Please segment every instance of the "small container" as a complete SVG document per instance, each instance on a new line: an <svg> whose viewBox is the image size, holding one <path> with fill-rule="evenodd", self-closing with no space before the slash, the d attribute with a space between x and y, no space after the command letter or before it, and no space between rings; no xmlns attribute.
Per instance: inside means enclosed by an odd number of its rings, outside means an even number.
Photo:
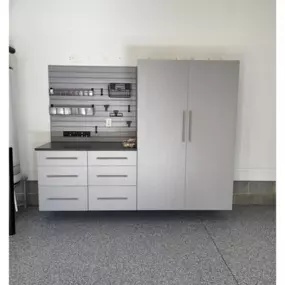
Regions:
<svg viewBox="0 0 285 285"><path fill-rule="evenodd" d="M84 90L84 96L88 96L88 90Z"/></svg>
<svg viewBox="0 0 285 285"><path fill-rule="evenodd" d="M94 94L94 88L91 88L91 90L89 90L89 96L93 96Z"/></svg>
<svg viewBox="0 0 285 285"><path fill-rule="evenodd" d="M83 96L83 91L81 89L79 92L79 96Z"/></svg>
<svg viewBox="0 0 285 285"><path fill-rule="evenodd" d="M123 142L123 146L126 148L134 148L136 145L136 139L130 139L132 138L128 139L124 141Z"/></svg>
<svg viewBox="0 0 285 285"><path fill-rule="evenodd" d="M67 107L65 107L64 110L64 115L71 115L71 108Z"/></svg>
<svg viewBox="0 0 285 285"><path fill-rule="evenodd" d="M78 108L73 108L75 107L71 108L71 114L74 115L78 115Z"/></svg>
<svg viewBox="0 0 285 285"><path fill-rule="evenodd" d="M54 95L54 90L55 89L51 88L49 90L50 95Z"/></svg>
<svg viewBox="0 0 285 285"><path fill-rule="evenodd" d="M55 107L50 107L50 108L49 112L50 110L50 115L56 115L57 113L57 112Z"/></svg>
<svg viewBox="0 0 285 285"><path fill-rule="evenodd" d="M77 109L79 109L79 115L86 115L86 108L81 107Z"/></svg>
<svg viewBox="0 0 285 285"><path fill-rule="evenodd" d="M91 116L95 115L94 114L94 111L92 107L88 107L87 109L86 107L86 115Z"/></svg>
<svg viewBox="0 0 285 285"><path fill-rule="evenodd" d="M56 110L57 115L64 115L64 108L62 107L57 107Z"/></svg>

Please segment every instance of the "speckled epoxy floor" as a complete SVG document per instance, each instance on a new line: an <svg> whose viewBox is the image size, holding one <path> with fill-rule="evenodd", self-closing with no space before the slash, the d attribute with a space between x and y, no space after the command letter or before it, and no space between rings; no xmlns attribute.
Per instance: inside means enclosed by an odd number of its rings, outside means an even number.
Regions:
<svg viewBox="0 0 285 285"><path fill-rule="evenodd" d="M111 285L136 285L149 284L194 285L202 284L221 285L230 284L253 285L275 285L275 252L276 236L275 207L253 206L251 207L235 207L233 211L225 212L136 212L98 213L94 212L78 213L50 213L40 212L36 209L29 209L17 216L17 232L15 236L10 237L10 284L71 285L89 285L94 284Z"/></svg>

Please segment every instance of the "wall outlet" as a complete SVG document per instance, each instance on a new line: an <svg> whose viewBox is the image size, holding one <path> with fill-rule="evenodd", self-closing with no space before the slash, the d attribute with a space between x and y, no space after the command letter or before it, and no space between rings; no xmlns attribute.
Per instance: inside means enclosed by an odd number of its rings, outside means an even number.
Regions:
<svg viewBox="0 0 285 285"><path fill-rule="evenodd" d="M112 119L111 118L107 118L106 121L106 127L111 127L112 123Z"/></svg>

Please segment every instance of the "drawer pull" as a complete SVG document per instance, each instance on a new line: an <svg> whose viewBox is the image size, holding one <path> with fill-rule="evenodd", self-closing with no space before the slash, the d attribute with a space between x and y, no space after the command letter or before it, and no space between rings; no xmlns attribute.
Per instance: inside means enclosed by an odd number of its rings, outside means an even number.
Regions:
<svg viewBox="0 0 285 285"><path fill-rule="evenodd" d="M98 197L97 200L126 200L129 198L125 197Z"/></svg>
<svg viewBox="0 0 285 285"><path fill-rule="evenodd" d="M78 177L78 175L47 175L48 178L67 178Z"/></svg>
<svg viewBox="0 0 285 285"><path fill-rule="evenodd" d="M98 175L96 176L100 178L111 177L117 177L115 178L120 177L118 178L124 177L128 177L128 175Z"/></svg>
<svg viewBox="0 0 285 285"><path fill-rule="evenodd" d="M106 160L113 159L111 160L117 159L115 160L125 159L129 159L126 157L98 157L96 159Z"/></svg>
<svg viewBox="0 0 285 285"><path fill-rule="evenodd" d="M53 160L64 160L62 159L69 160L76 160L79 158L77 157L46 157L46 159Z"/></svg>
<svg viewBox="0 0 285 285"><path fill-rule="evenodd" d="M66 200L79 200L79 198L47 198L47 200L61 200L59 201Z"/></svg>

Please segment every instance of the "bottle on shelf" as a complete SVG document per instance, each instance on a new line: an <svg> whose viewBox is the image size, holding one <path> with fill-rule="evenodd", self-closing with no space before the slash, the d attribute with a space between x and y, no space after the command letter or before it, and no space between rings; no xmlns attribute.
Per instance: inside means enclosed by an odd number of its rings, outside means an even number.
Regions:
<svg viewBox="0 0 285 285"><path fill-rule="evenodd" d="M89 91L89 96L93 96L94 94L94 88L91 88Z"/></svg>

